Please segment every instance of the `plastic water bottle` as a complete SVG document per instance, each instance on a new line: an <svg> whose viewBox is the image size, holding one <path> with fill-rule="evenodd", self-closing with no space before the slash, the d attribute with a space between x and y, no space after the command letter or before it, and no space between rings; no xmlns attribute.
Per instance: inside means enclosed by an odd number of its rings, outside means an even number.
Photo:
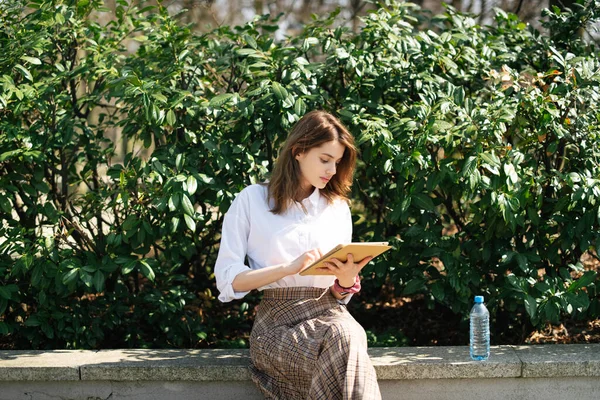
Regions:
<svg viewBox="0 0 600 400"><path fill-rule="evenodd" d="M470 355L473 360L487 360L490 354L489 316L489 312L483 302L484 300L483 296L475 296L475 303L472 308L470 314Z"/></svg>

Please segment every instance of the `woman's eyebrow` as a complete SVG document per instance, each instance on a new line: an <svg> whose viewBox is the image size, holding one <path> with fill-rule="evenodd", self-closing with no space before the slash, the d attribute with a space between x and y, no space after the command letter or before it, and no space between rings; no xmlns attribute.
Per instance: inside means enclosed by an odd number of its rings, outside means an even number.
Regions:
<svg viewBox="0 0 600 400"><path fill-rule="evenodd" d="M331 158L333 158L335 157L327 153L322 153L322 154L327 156ZM344 157L340 157L338 160L338 161L342 159Z"/></svg>

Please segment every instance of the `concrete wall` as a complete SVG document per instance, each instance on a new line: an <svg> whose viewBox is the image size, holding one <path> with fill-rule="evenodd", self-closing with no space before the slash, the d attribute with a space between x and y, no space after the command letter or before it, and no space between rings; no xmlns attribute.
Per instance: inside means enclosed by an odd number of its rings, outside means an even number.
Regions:
<svg viewBox="0 0 600 400"><path fill-rule="evenodd" d="M113 399L141 400L176 399L221 399L250 400L262 398L251 380L247 369L249 358L247 350L149 350L132 349L96 351L0 351L0 400ZM369 351L378 376L383 399L422 400L482 399L487 400L550 400L554 399L587 400L600 400L600 344L579 345L511 346L493 347L490 359L484 362L470 361L467 347L374 348Z"/></svg>

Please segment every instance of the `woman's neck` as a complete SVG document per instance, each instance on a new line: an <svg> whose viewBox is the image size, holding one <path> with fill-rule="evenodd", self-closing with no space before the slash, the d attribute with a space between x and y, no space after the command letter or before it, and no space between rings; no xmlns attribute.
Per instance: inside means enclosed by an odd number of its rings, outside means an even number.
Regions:
<svg viewBox="0 0 600 400"><path fill-rule="evenodd" d="M300 202L305 199L309 197L314 191L315 188L311 185L310 188L308 188L304 189L300 192L299 197L296 198L296 201Z"/></svg>

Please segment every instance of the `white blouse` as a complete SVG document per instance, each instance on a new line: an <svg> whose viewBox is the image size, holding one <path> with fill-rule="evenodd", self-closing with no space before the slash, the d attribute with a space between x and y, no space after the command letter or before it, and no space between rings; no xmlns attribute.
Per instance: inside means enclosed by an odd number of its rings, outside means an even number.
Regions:
<svg viewBox="0 0 600 400"><path fill-rule="evenodd" d="M318 187L308 198L301 201L308 211L307 215L302 209L297 201L282 214L278 215L269 212L273 205L273 199L270 207L267 203L267 187L255 183L242 190L234 200L224 217L219 251L215 267L215 272L217 287L220 293L218 297L220 301L226 302L243 297L250 292L235 292L232 286L233 279L241 272L291 262L305 252L318 247L324 254L340 243L350 243L352 235L352 220L349 206L344 200L338 199L329 205L326 198L320 195ZM326 288L332 286L336 277L332 275L312 276L301 276L295 273L258 289L293 287L300 286ZM342 302L346 303L351 296L347 296ZM249 266L244 263L246 255Z"/></svg>

